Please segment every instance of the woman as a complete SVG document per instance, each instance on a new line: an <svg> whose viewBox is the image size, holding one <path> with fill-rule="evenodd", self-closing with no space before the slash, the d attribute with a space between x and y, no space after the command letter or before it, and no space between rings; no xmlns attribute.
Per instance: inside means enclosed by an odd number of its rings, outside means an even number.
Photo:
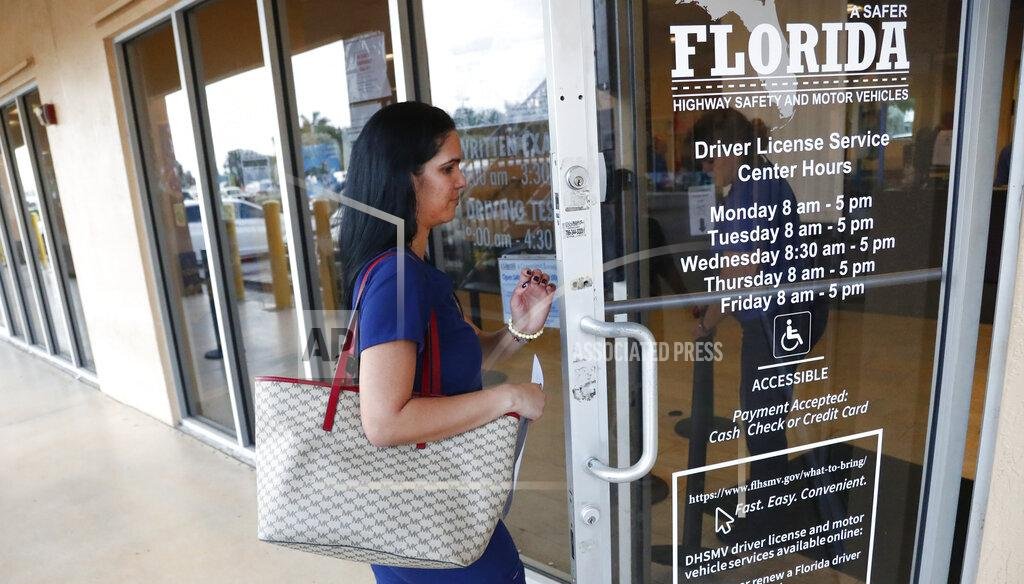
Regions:
<svg viewBox="0 0 1024 584"><path fill-rule="evenodd" d="M363 428L370 442L380 447L436 441L479 427L511 411L534 421L542 415L545 399L537 383L503 383L483 390L481 370L485 357L489 364L513 353L521 344L543 329L556 288L540 269L524 270L511 300L512 323L503 330L485 334L464 319L449 276L424 261L431 229L452 220L466 180L460 169L462 150L452 119L438 108L410 101L386 107L375 114L364 127L352 150L345 196L387 214L389 221L349 207L341 219L339 242L343 255L343 274L350 307L370 261L385 253L385 257L367 276L360 305L358 332L360 409ZM435 570L372 566L378 583L524 583L526 577L513 540L500 521L483 556L468 568ZM441 386L444 398L413 399L419 385L420 354L431 309L436 314L441 350ZM401 226L405 249L395 250L397 224ZM405 269L400 298L398 287L398 263Z"/></svg>

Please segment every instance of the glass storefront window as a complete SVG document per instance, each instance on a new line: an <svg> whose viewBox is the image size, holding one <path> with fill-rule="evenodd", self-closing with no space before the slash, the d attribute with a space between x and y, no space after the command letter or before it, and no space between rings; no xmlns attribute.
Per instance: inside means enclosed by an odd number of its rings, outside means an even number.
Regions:
<svg viewBox="0 0 1024 584"><path fill-rule="evenodd" d="M6 238L6 222L0 219L0 302L4 303L5 313L4 327L12 336L24 339L24 332L20 317L20 304L18 296L20 292L15 282L17 258L20 257L15 248L10 247ZM6 171L6 165L0 156L0 215L4 212L7 198ZM9 241L21 241L17 238L13 238Z"/></svg>
<svg viewBox="0 0 1024 584"><path fill-rule="evenodd" d="M63 281L72 319L72 331L78 348L82 367L95 372L95 365L88 333L85 323L77 276L65 227L64 216L46 129L40 122L36 115L29 115L30 129L35 147L35 155L42 185L43 199L39 202L46 205L49 221L53 230L51 244L62 268L62 273L57 275ZM25 103L28 110L34 112L37 107L42 107L39 91L32 91L25 95Z"/></svg>
<svg viewBox="0 0 1024 584"><path fill-rule="evenodd" d="M913 3L879 18L851 2L595 1L595 87L567 97L596 107L596 146L606 172L592 177L577 208L561 208L564 230L556 234L545 58L544 0L417 0L407 4L409 23L388 11L395 3L316 0L278 0L284 58L289 58L296 102L285 146L299 153L298 177L278 177L279 130L275 98L291 89L266 67L256 3L246 0L210 0L179 7L199 100L190 104L180 86L171 27L166 23L124 43L154 225L190 412L228 430L251 413L249 379L254 375L302 376L296 303L288 259L299 241L285 241L283 205L294 197L308 223L295 234L316 255L305 269L319 270L319 302L325 310L341 309L336 241L351 147L368 117L397 98L394 44L408 44L418 93L453 116L462 145L467 186L454 221L433 231L429 260L451 276L466 315L485 331L504 326L509 282L525 267L573 273L577 293L603 271L604 285L564 301L575 313L592 298L629 307L614 316L647 325L658 341L658 460L646 477L608 490L610 506L596 522L611 535L609 564L622 582L671 583L673 561L682 557L692 582L748 581L799 566L805 582L865 582L868 544L862 531L715 576L694 567L708 564L707 549L750 543L730 556L742 556L772 535L859 527L868 516L889 545L874 545L874 582L909 580L928 431L950 183L961 2ZM548 410L531 430L515 505L505 521L530 567L566 580L581 564L572 553L604 544L580 540L579 506L565 479L589 461L565 458L590 447L588 432L598 438L610 465L622 467L639 455L642 416L637 342L598 342L611 356L606 367L610 425L582 430L572 414L601 376L564 389L565 380L589 371L553 309L545 335L501 366L484 363L484 385L528 380L534 352L547 370ZM861 474L873 486L883 476L885 492L875 509L866 489L824 493L763 514L781 482L826 491ZM785 235L765 245L784 259L759 256L737 272L723 258L752 252L720 239L772 221ZM848 29L881 45L900 36L906 45L888 49L896 67L848 74L833 61L859 58ZM196 180L209 176L216 225L204 226ZM556 258L555 241L581 236L591 245ZM216 312L209 271L225 281L223 315ZM791 52L817 70L787 72ZM226 377L238 377L239 400L233 413ZM813 295L789 296L778 289L816 284ZM221 257L207 257L204 227L218 243ZM720 145L748 143L755 155L735 154ZM197 161L191 118L199 119L201 158ZM224 356L240 357L235 375L226 375ZM753 60L785 52L773 68ZM574 232L565 220L593 212ZM412 31L403 43L391 38L391 30ZM683 478L678 473L709 465L720 465ZM234 347L219 347L222 326ZM684 494L673 512L672 486ZM785 452L736 465L738 459Z"/></svg>
<svg viewBox="0 0 1024 584"><path fill-rule="evenodd" d="M554 254L553 222L550 197L550 143L548 134L542 11L541 1L511 0L486 4L476 2L428 0L422 3L428 56L431 103L452 114L461 137L464 155L463 170L468 182L455 220L437 231L438 266L450 273L462 289L480 289L497 294L498 257ZM493 29L487 25L494 13L504 14L516 26Z"/></svg>
<svg viewBox="0 0 1024 584"><path fill-rule="evenodd" d="M4 278L0 276L0 329L9 334L17 334L11 329L7 319L10 310L7 299L8 297L7 284ZM0 241L0 270L6 271L8 264L7 255L4 244Z"/></svg>
<svg viewBox="0 0 1024 584"><path fill-rule="evenodd" d="M293 302L282 203L282 181L278 175L276 110L270 70L264 64L256 3L245 0L216 0L202 5L188 14L188 28L199 85L205 94L205 112L210 134L209 155L215 164L217 198L221 211L219 235L225 280L232 280L231 299L238 314L244 371L252 375L302 375L296 310ZM248 376L239 378L246 396L250 389ZM252 419L252 399L246 401L247 415Z"/></svg>
<svg viewBox="0 0 1024 584"><path fill-rule="evenodd" d="M319 272L321 303L325 310L340 309L341 292L335 255L335 243L341 212L339 202L344 186L352 146L366 120L376 111L396 99L388 4L330 0L286 0L285 6L296 101L302 156L302 192L308 204L311 221L309 235L314 241Z"/></svg>
<svg viewBox="0 0 1024 584"><path fill-rule="evenodd" d="M55 344L53 352L66 360L72 360L69 331L59 308L60 302L57 290L58 282L54 262L49 256L46 231L39 210L39 198L33 171L30 151L26 143L18 108L14 103L0 110L4 121L6 138L14 165L12 176L21 197L13 197L12 203L19 205L27 228L29 247L32 254L30 267L42 289L43 313L39 322L41 334L44 326L48 328ZM42 335L34 338L36 343L42 345L44 341Z"/></svg>
<svg viewBox="0 0 1024 584"><path fill-rule="evenodd" d="M0 330L3 330L4 332L8 332L8 324L6 316L6 312L0 315ZM0 302L6 303L6 293L4 289L0 289ZM3 258L0 258L0 263L4 262ZM0 254L2 254L1 250Z"/></svg>
<svg viewBox="0 0 1024 584"><path fill-rule="evenodd" d="M463 157L462 170L468 183L453 220L433 233L432 261L451 276L467 316L485 330L501 329L507 317L507 299L523 268L536 267L551 275L557 285L550 178L550 157L542 8L541 0L503 0L499 2L424 0L422 6L431 103L452 115L462 143ZM564 579L571 571L571 550L565 473L564 426L559 375L549 374L544 390L550 395L543 418L531 427L516 503L505 521L525 559L536 568ZM557 314L554 308L547 323L549 332L500 367L484 363L484 385L501 381L528 381L533 352L548 372L558 371L562 359ZM506 26L494 26L495 14L501 14Z"/></svg>
<svg viewBox="0 0 1024 584"><path fill-rule="evenodd" d="M199 170L192 139L187 100L180 85L172 26L166 22L123 44L144 171L146 192L164 279L163 285L173 328L177 359L190 414L201 417L233 435L235 425L227 382L199 211L197 180Z"/></svg>

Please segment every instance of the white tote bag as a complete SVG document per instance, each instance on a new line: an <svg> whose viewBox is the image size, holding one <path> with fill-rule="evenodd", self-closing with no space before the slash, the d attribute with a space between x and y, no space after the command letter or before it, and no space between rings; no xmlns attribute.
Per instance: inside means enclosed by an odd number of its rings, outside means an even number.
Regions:
<svg viewBox="0 0 1024 584"><path fill-rule="evenodd" d="M515 415L506 415L483 426L443 440L427 444L378 448L370 443L363 432L360 417L358 387L343 383L355 354L354 334L348 335L333 383L277 377L256 377L255 385L258 539L282 546L353 561L405 567L452 568L468 566L483 554L513 489L518 434L525 427ZM436 317L432 313L423 355L421 399L434 399L440 392L440 359ZM366 271L367 275L383 257L378 257ZM365 276L356 301L357 307L366 281Z"/></svg>

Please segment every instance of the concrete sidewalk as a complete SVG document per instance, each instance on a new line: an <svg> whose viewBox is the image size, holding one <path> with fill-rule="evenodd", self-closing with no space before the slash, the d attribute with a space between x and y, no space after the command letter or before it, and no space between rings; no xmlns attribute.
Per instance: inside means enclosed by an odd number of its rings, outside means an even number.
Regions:
<svg viewBox="0 0 1024 584"><path fill-rule="evenodd" d="M371 584L374 578L366 566L278 548L256 540L255 475L251 468L181 432L111 399L39 358L0 341L0 581L7 583L246 582Z"/></svg>

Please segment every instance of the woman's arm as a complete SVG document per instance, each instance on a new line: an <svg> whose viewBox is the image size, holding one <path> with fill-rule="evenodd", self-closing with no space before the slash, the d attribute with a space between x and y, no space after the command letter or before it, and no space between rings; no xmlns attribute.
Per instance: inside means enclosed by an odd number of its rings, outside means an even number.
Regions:
<svg viewBox="0 0 1024 584"><path fill-rule="evenodd" d="M429 398L412 398L412 391L416 367L417 347L416 342L401 340L379 344L361 351L359 372L360 392L360 412L363 429L371 443L379 447L437 441L481 426L509 412L513 412L530 419L538 419L543 411L545 397L538 384L517 384L505 383L486 389L456 396Z"/></svg>
<svg viewBox="0 0 1024 584"><path fill-rule="evenodd" d="M469 319L464 317L466 321L475 331L479 339L483 356L483 369L490 369L495 365L515 353L523 344L516 341L506 327L493 331L484 331L475 326Z"/></svg>

